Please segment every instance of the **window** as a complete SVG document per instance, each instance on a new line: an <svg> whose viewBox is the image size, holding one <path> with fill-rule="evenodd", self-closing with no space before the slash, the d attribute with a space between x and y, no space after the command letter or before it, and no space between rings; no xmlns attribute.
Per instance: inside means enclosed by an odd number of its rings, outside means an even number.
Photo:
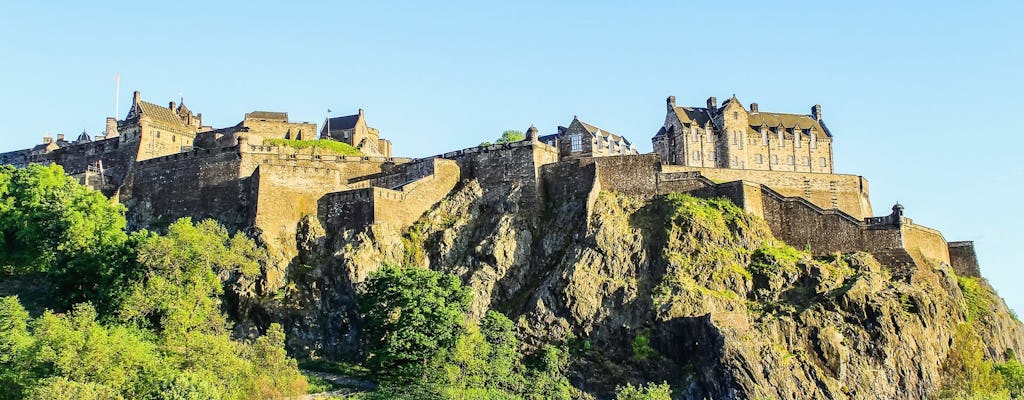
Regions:
<svg viewBox="0 0 1024 400"><path fill-rule="evenodd" d="M800 130L794 129L794 143L796 148L801 148L802 135L802 131Z"/></svg>
<svg viewBox="0 0 1024 400"><path fill-rule="evenodd" d="M823 168L827 167L827 162L826 158L822 157L820 159L820 166Z"/></svg>
<svg viewBox="0 0 1024 400"><path fill-rule="evenodd" d="M816 149L817 147L816 135L812 132L810 135L810 146L812 149Z"/></svg>
<svg viewBox="0 0 1024 400"><path fill-rule="evenodd" d="M716 159L716 155L715 151L711 151L708 159L711 161L715 161Z"/></svg>
<svg viewBox="0 0 1024 400"><path fill-rule="evenodd" d="M804 157L803 160L804 160L803 164L806 166L810 166L811 165L811 161L809 157Z"/></svg>
<svg viewBox="0 0 1024 400"><path fill-rule="evenodd" d="M794 165L795 163L795 156L789 156L788 159L788 165Z"/></svg>
<svg viewBox="0 0 1024 400"><path fill-rule="evenodd" d="M759 164L763 164L763 157L761 154L757 154L756 157L756 163Z"/></svg>
<svg viewBox="0 0 1024 400"><path fill-rule="evenodd" d="M176 142L176 136L174 135L171 136L172 142Z"/></svg>
<svg viewBox="0 0 1024 400"><path fill-rule="evenodd" d="M693 154L693 160L696 161L700 161L700 152L698 151L694 151Z"/></svg>
<svg viewBox="0 0 1024 400"><path fill-rule="evenodd" d="M777 130L779 148L783 148L785 147L784 136L784 130Z"/></svg>
<svg viewBox="0 0 1024 400"><path fill-rule="evenodd" d="M692 141L694 142L698 142L699 140L698 132L696 129L692 129L691 131Z"/></svg>
<svg viewBox="0 0 1024 400"><path fill-rule="evenodd" d="M734 167L739 165L738 157L737 156L733 156L732 159L732 164Z"/></svg>
<svg viewBox="0 0 1024 400"><path fill-rule="evenodd" d="M714 140L713 133L711 129L705 129L706 135L706 141L710 143L714 142Z"/></svg>
<svg viewBox="0 0 1024 400"><path fill-rule="evenodd" d="M733 112L733 117L734 119L738 119L738 112L733 111L735 112Z"/></svg>
<svg viewBox="0 0 1024 400"><path fill-rule="evenodd" d="M768 136L767 130L762 128L760 131L761 135L762 144L763 146L767 146L769 145Z"/></svg>
<svg viewBox="0 0 1024 400"><path fill-rule="evenodd" d="M770 164L772 165L776 165L778 164L778 160L777 155L771 155Z"/></svg>
<svg viewBox="0 0 1024 400"><path fill-rule="evenodd" d="M570 137L570 152L578 152L582 151L582 139L580 134L575 134Z"/></svg>
<svg viewBox="0 0 1024 400"><path fill-rule="evenodd" d="M155 136L156 138L160 138L160 133L159 131L155 131Z"/></svg>

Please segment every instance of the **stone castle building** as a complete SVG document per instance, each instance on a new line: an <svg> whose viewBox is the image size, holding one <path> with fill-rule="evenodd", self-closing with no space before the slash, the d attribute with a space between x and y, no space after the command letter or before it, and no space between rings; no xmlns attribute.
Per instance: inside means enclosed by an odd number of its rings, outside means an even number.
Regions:
<svg viewBox="0 0 1024 400"><path fill-rule="evenodd" d="M357 114L326 119L320 134L320 138L335 140L347 143L359 149L363 154L383 156L387 157L391 155L391 142L380 138L378 130L367 125L363 109L359 109Z"/></svg>
<svg viewBox="0 0 1024 400"><path fill-rule="evenodd" d="M673 97L668 98L666 119L653 140L655 153L641 155L627 139L574 118L567 128L558 127L558 134L543 136L532 126L523 141L466 148L420 159L390 157L391 144L366 124L364 113L330 119L318 132L316 124L290 121L285 112L251 111L235 126L217 129L202 124L202 116L173 101L166 107L142 101L137 91L125 120L108 119L106 135L92 139L85 133L72 142L60 136L28 149L0 154L0 165L59 164L71 175L126 205L130 229L159 228L181 217L212 218L234 231L244 231L267 246L276 264L268 269L268 288L281 283L283 273L298 254L299 226L316 222L328 232L347 232L384 224L405 230L463 182L476 181L484 199L540 214L566 202L585 202L589 214L599 191L617 191L645 197L680 191L700 197L724 197L765 220L774 235L784 242L819 253L868 251L893 268L936 260L952 265L959 273L978 275L972 243L946 241L940 232L914 223L899 206L883 217L872 214L867 180L862 176L837 174L832 169L832 135L823 123L819 105L808 115L759 112L756 103L745 109L734 96L719 107L711 97L705 107L677 107ZM365 152L360 156L344 156L313 147L295 146L271 139L307 140L317 137L349 143Z"/></svg>
<svg viewBox="0 0 1024 400"><path fill-rule="evenodd" d="M540 136L540 141L556 148L561 159L572 159L588 157L599 157L617 155L634 155L639 153L636 148L628 139L584 122L575 117L568 127L558 127L558 134Z"/></svg>
<svg viewBox="0 0 1024 400"><path fill-rule="evenodd" d="M666 164L697 167L825 173L833 173L832 150L832 135L822 120L821 105L812 106L810 115L761 112L757 103L751 103L749 109L744 107L734 95L718 107L716 97L707 98L706 107L676 106L675 96L668 97L666 118L662 127L652 139L654 150Z"/></svg>

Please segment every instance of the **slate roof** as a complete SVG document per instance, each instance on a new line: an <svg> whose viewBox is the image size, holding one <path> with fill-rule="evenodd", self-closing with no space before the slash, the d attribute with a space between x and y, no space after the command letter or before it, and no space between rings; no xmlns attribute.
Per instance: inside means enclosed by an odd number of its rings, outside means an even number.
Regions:
<svg viewBox="0 0 1024 400"><path fill-rule="evenodd" d="M589 124L582 121L578 119L576 119L587 131L593 135L596 135L600 132L602 136L609 136L613 140L617 142L623 142L627 145L631 144L628 140L621 136L612 133L608 131Z"/></svg>
<svg viewBox="0 0 1024 400"><path fill-rule="evenodd" d="M680 121L685 124L691 124L701 126L705 126L711 119L707 109L698 107L675 107L674 112Z"/></svg>
<svg viewBox="0 0 1024 400"><path fill-rule="evenodd" d="M779 128L815 129L819 132L823 133L831 138L830 132L826 129L816 120L812 117L808 115L774 113L760 112L750 114L748 118L748 122L751 127L758 127L763 126Z"/></svg>
<svg viewBox="0 0 1024 400"><path fill-rule="evenodd" d="M258 119L275 120L279 120L288 121L288 116L286 112L255 111L245 114L245 119Z"/></svg>
<svg viewBox="0 0 1024 400"><path fill-rule="evenodd" d="M142 114L147 116L152 119L169 124L185 127L179 116L175 112L168 108L144 101L139 101L138 106Z"/></svg>
<svg viewBox="0 0 1024 400"><path fill-rule="evenodd" d="M337 130L341 130L354 128L359 118L358 114L351 115L331 118L329 118L331 131ZM326 123L325 126L326 129Z"/></svg>

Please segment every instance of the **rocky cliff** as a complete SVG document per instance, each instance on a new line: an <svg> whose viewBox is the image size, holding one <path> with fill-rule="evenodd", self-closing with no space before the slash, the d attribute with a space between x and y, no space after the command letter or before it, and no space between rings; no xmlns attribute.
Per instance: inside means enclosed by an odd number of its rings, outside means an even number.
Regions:
<svg viewBox="0 0 1024 400"><path fill-rule="evenodd" d="M957 329L967 327L981 336L987 358L1000 361L1009 350L1019 355L1024 349L1024 328L982 279L958 278L947 264L920 265L894 270L882 266L870 253L813 256L776 240L761 219L744 213L726 200L704 200L681 195L646 198L601 191L588 210L587 199L571 199L539 209L525 206L518 198L522 188L512 184L496 197L471 180L464 182L406 231L379 224L362 231L326 232L316 218L304 218L298 230L298 255L288 269L288 284L252 314L288 323L292 350L301 354L343 358L359 356L359 321L354 299L360 283L382 263L414 264L459 275L475 294L470 317L479 317L488 309L498 310L516 321L520 337L530 346L554 342L566 343L574 352L570 375L575 386L602 399L617 385L663 380L689 398L813 398L858 399L925 398L943 385L943 364L955 343Z"/></svg>

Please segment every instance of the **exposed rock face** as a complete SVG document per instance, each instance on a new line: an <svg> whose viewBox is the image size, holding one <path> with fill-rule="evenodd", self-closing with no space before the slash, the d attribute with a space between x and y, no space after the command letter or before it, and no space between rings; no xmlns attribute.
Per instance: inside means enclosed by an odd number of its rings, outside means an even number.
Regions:
<svg viewBox="0 0 1024 400"><path fill-rule="evenodd" d="M342 356L358 354L358 319L354 294L359 284L381 263L410 263L456 274L473 290L472 317L494 308L515 320L522 339L531 346L554 341L568 341L577 354L569 372L574 385L602 399L625 382L665 381L688 398L862 399L925 398L942 384L940 369L958 325L969 323L982 335L990 359L1001 360L1005 351L1024 352L1024 328L985 284L985 311L969 321L968 309L955 275L949 265L920 265L895 272L882 267L870 254L858 253L814 258L775 240L762 220L743 213L725 200L702 200L681 196L650 199L601 192L588 216L584 199L549 205L546 211L521 208L517 186L498 196L487 195L474 180L462 184L405 233L378 224L363 232L324 232L313 218L303 221L299 229L299 255L292 268L277 318L289 321L292 349L309 354Z"/></svg>

